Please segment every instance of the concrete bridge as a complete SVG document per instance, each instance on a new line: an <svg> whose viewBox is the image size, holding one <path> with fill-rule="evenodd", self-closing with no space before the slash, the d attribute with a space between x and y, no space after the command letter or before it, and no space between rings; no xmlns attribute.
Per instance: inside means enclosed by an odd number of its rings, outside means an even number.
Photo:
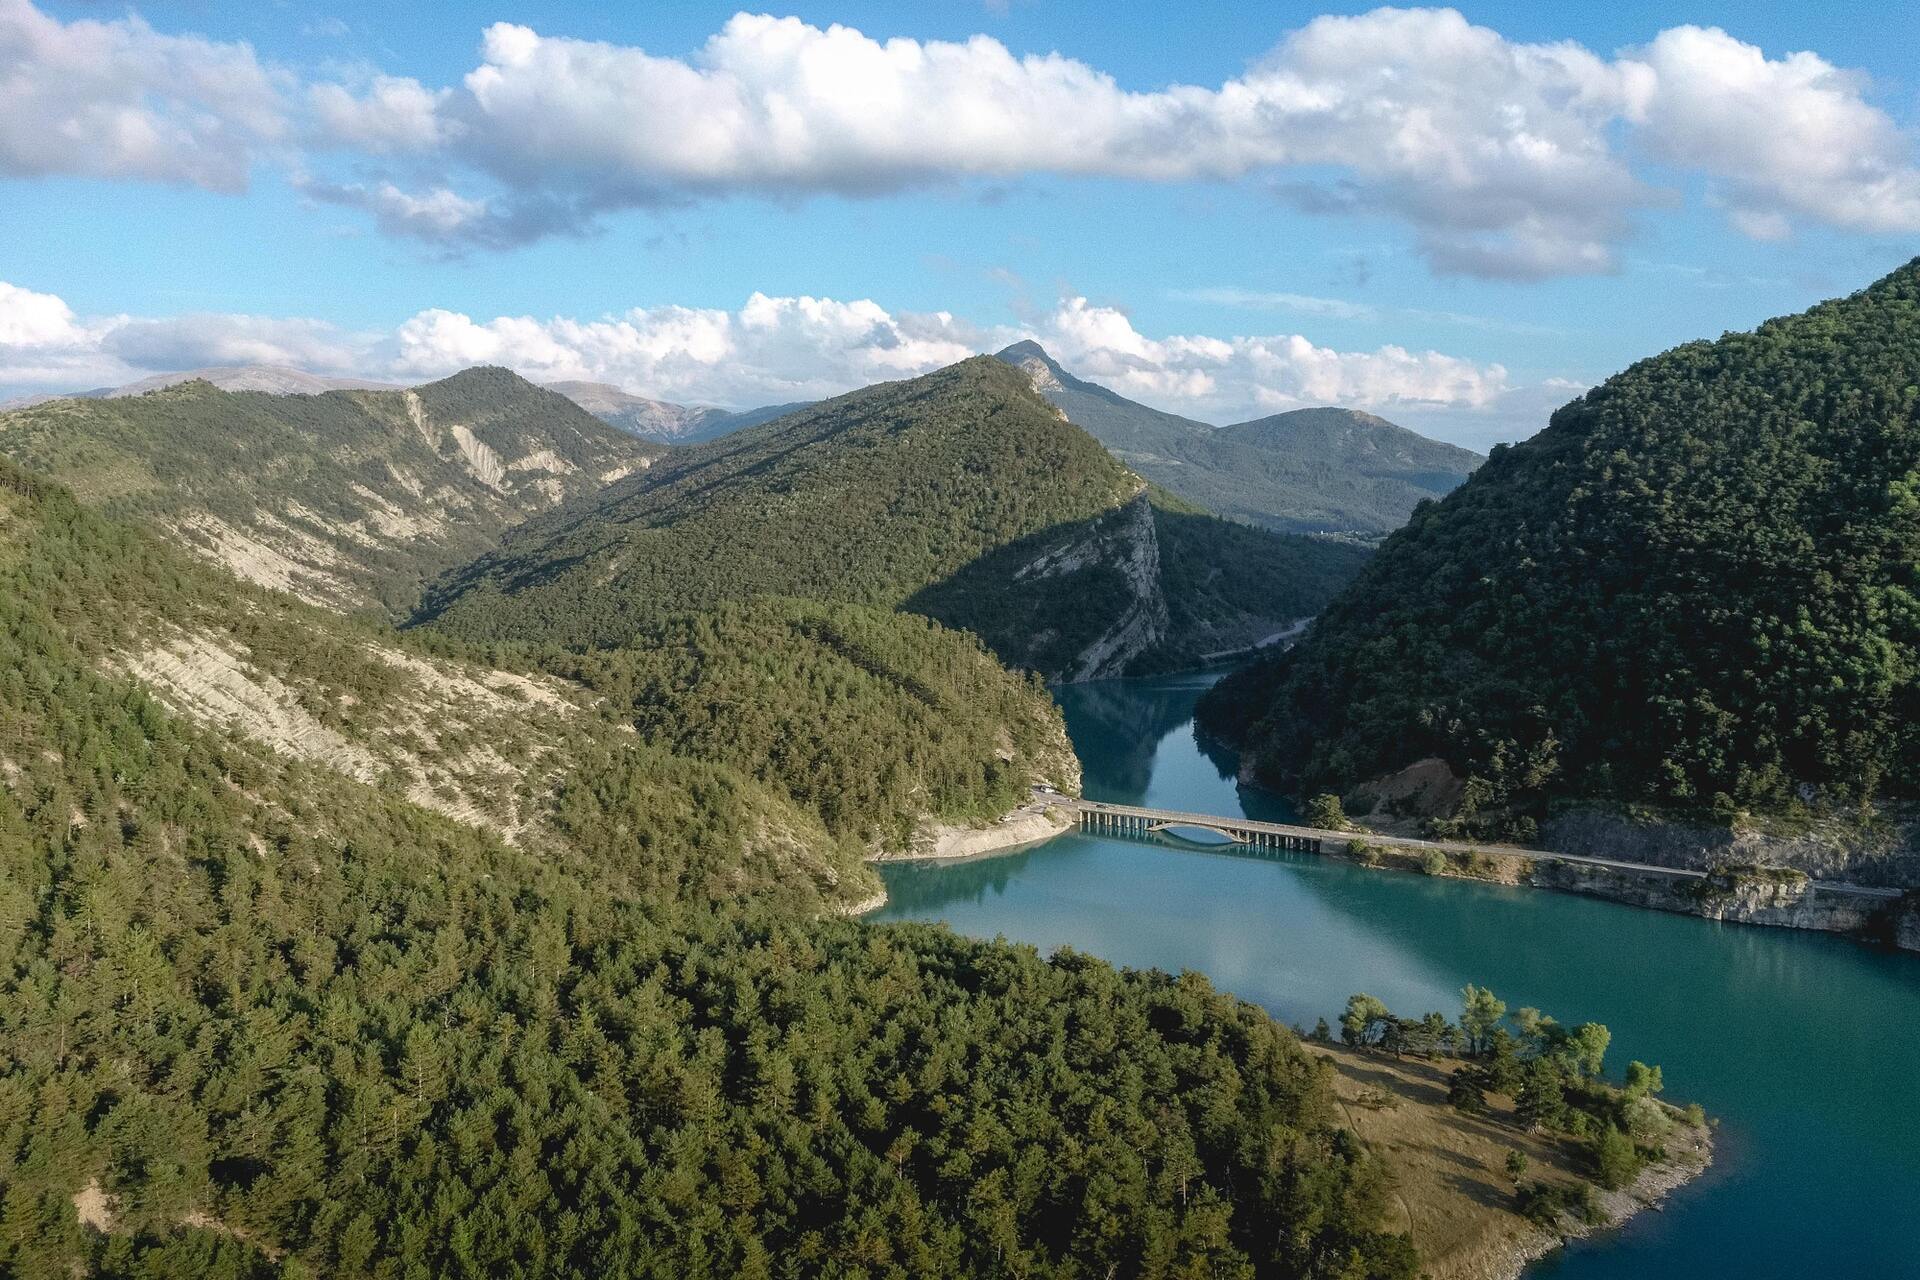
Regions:
<svg viewBox="0 0 1920 1280"><path fill-rule="evenodd" d="M1094 801L1043 791L1036 797L1049 805L1073 812L1080 828L1091 833L1144 838L1189 829L1209 831L1245 848L1314 853L1343 848L1356 838L1370 845L1421 852L1501 854L1533 860L1597 866L1619 871L1684 880L1706 880L1709 872L1484 842L1434 841L1362 831L1342 832L1240 818ZM1890 902L1903 896L1899 889L1816 879L1807 882L1811 891Z"/></svg>
<svg viewBox="0 0 1920 1280"><path fill-rule="evenodd" d="M1322 839L1346 840L1352 838L1335 833L1241 818L1228 818L1218 815L1146 808L1060 797L1053 802L1076 813L1079 827L1093 833L1120 835L1178 834L1181 829L1203 830L1214 833L1237 845L1312 853L1322 852Z"/></svg>

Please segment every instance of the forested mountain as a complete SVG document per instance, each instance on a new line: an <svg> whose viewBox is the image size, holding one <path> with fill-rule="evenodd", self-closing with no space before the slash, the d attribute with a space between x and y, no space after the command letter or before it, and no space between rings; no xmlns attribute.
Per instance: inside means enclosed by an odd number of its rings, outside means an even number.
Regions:
<svg viewBox="0 0 1920 1280"><path fill-rule="evenodd" d="M705 441L776 418L805 407L805 402L776 405L736 412L709 406L686 405L649 399L610 384L587 381L561 381L545 384L607 423L638 437L663 444L691 444Z"/></svg>
<svg viewBox="0 0 1920 1280"><path fill-rule="evenodd" d="M1011 664L1070 679L1192 661L1199 653L1240 648L1317 609L1359 561L1355 550L1228 525L1147 490L1143 482L1032 392L1019 373L983 356L917 379L871 387L665 459L592 500L525 526L499 552L435 586L421 616L454 635L587 646L623 645L663 613L768 597L801 597L915 611L980 634Z"/></svg>
<svg viewBox="0 0 1920 1280"><path fill-rule="evenodd" d="M1111 449L1128 466L1172 492L1218 514L1283 531L1375 538L1400 526L1418 501L1444 494L1460 483L1481 462L1480 455L1423 437L1369 413L1339 408L1304 409L1221 428L1145 406L1068 373L1035 342L1023 341L1001 351L998 358L1026 372L1036 390Z"/></svg>
<svg viewBox="0 0 1920 1280"><path fill-rule="evenodd" d="M311 565L330 584L382 584L402 608L423 572L486 547L527 510L597 489L599 480L658 454L504 370L479 369L405 393L280 396L224 393L193 383L106 405L71 402L0 419L0 447L75 483L109 513L142 517L172 539L265 583L340 604L299 570ZM517 669L561 674L600 718L687 757L733 770L808 810L842 854L902 848L918 824L995 817L1024 800L1037 780L1072 788L1077 767L1046 692L1008 673L971 639L891 611L781 600L707 617L657 612L630 648L584 658L555 649L512 654ZM328 616L309 610L266 641L267 652L331 654L306 680L264 661L230 616L194 625L172 608L143 613L145 646L126 656L127 667L185 707L219 721L232 713L291 749L309 750L363 781L393 780L421 803L511 833L565 823L539 806L557 770L582 781L595 773L575 761L532 771L485 746L498 734L534 733L541 756L580 727L546 724L547 689L516 726L517 703L469 680L442 681L366 638L331 643ZM426 700L395 687L402 669L460 696ZM382 716L387 728L373 740L340 732ZM861 868L847 877L861 899L877 887ZM366 687L341 691L326 684L337 675ZM357 708L339 724L342 700Z"/></svg>
<svg viewBox="0 0 1920 1280"><path fill-rule="evenodd" d="M477 368L415 389L295 395L223 391L197 380L123 398L55 400L0 416L0 452L62 483L111 514L142 518L250 580L334 607L394 614L411 609L425 580L487 551L511 525L645 466L661 450L610 428L554 392L542 390L501 368Z"/></svg>
<svg viewBox="0 0 1920 1280"><path fill-rule="evenodd" d="M753 688L774 717L766 679L809 635L850 665L811 668L824 714L842 717L860 673L912 690L934 713L954 682L981 682L994 664L929 623L882 612L761 606L660 634L631 668L615 654L572 657L592 690L538 672L491 669L443 639L396 637L233 579L0 460L0 1274L235 1277L457 1275L704 1277L847 1274L1084 1276L1130 1268L1163 1274L1412 1277L1417 1266L1405 1238L1385 1234L1382 1170L1336 1122L1328 1078L1284 1028L1193 976L1123 973L1085 958L819 917L867 875L806 805L729 767L672 754L688 741L752 753L734 729L659 709L696 706L707 653L731 654L730 688Z"/></svg>
<svg viewBox="0 0 1920 1280"><path fill-rule="evenodd" d="M1367 412L1336 407L1301 409L1219 428L1216 441L1242 486L1268 486L1294 495L1302 510L1296 525L1384 533L1401 526L1417 502L1443 496L1461 484L1485 460L1474 452L1427 438Z"/></svg>
<svg viewBox="0 0 1920 1280"><path fill-rule="evenodd" d="M1545 431L1494 456L1456 493L1414 513L1291 653L1226 680L1201 706L1204 723L1243 746L1258 776L1293 790L1338 790L1432 756L1466 780L1460 817L1523 828L1556 800L1601 800L1730 814L1852 808L1916 795L1920 750L1920 265L1917 261L1858 294L1715 341L1690 343L1635 365L1558 411Z"/></svg>

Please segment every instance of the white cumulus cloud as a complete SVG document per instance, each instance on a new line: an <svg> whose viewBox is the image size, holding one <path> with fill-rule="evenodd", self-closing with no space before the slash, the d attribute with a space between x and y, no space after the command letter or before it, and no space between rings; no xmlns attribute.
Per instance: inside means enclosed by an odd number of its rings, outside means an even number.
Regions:
<svg viewBox="0 0 1920 1280"><path fill-rule="evenodd" d="M918 187L1083 176L1140 182L1256 183L1300 209L1397 221L1437 271L1519 279L1614 270L1645 209L1676 203L1675 178L1699 177L1740 234L1778 240L1808 222L1871 235L1920 231L1920 175L1912 132L1875 102L1867 79L1806 50L1775 55L1719 29L1679 25L1615 54L1561 42L1519 42L1448 9L1407 8L1313 18L1219 83L1127 86L1102 69L1058 52L1023 54L984 34L963 40L877 39L851 27L741 12L683 57L497 22L481 32L478 64L446 86L364 69L318 83L261 62L247 44L157 32L138 17L60 22L25 0L0 0L0 175L84 174L241 190L261 155L283 156L309 195L363 210L383 232L449 248L502 248L587 229L613 210L741 195L787 200L825 194L861 199Z"/></svg>
<svg viewBox="0 0 1920 1280"><path fill-rule="evenodd" d="M325 141L378 154L431 149L447 139L451 125L441 115L440 107L452 93L449 89L430 90L412 78L376 75L358 97L342 84L326 83L311 86L307 95L317 126Z"/></svg>
<svg viewBox="0 0 1920 1280"><path fill-rule="evenodd" d="M149 374L218 365L266 364L287 365L321 373L344 374L377 362L381 335L350 334L325 321L307 318L198 313L150 318L117 315L78 317L62 298L0 281L0 385L58 390L79 390L120 384Z"/></svg>
<svg viewBox="0 0 1920 1280"><path fill-rule="evenodd" d="M1510 389L1505 369L1441 353L1387 346L1371 351L1344 351L1318 344L1303 335L1150 337L1117 309L1070 297L1034 326L979 325L948 312L893 311L874 301L753 293L736 309L658 305L596 318L508 316L478 318L446 309L423 309L387 333L353 333L315 319L221 314L80 318L58 296L0 283L0 384L77 389L210 365L281 364L323 373L424 382L476 364L503 364L536 381L602 380L654 398L739 408L835 395L878 381L915 376L1026 338L1037 338L1072 370L1124 394L1172 410L1223 422L1316 403L1470 413L1492 406Z"/></svg>
<svg viewBox="0 0 1920 1280"><path fill-rule="evenodd" d="M774 297L755 292L739 310L668 306L633 310L601 319L502 317L481 321L439 309L421 312L399 327L395 369L410 376L437 376L476 363L503 363L537 380L583 379L614 382L656 398L742 406L826 397L875 381L920 374L978 353L991 336L946 314L893 314L871 301L846 302L812 297Z"/></svg>
<svg viewBox="0 0 1920 1280"><path fill-rule="evenodd" d="M1075 298L1062 302L1038 335L1056 357L1079 375L1155 406L1221 421L1266 414L1309 405L1340 404L1381 410L1401 406L1479 410L1493 403L1508 390L1507 371L1499 364L1482 364L1433 351L1415 352L1390 344L1373 351L1341 351L1318 345L1300 334L1237 337L1177 336L1156 340L1139 333L1123 312Z"/></svg>
<svg viewBox="0 0 1920 1280"><path fill-rule="evenodd" d="M0 349L33 350L69 345L80 339L81 330L71 309L62 298L52 294L36 292L0 280Z"/></svg>
<svg viewBox="0 0 1920 1280"><path fill-rule="evenodd" d="M331 323L307 318L191 313L166 318L117 318L98 332L99 349L131 368L146 371L171 371L210 366L261 364L284 365L324 374L351 374L366 358L366 337L344 333Z"/></svg>
<svg viewBox="0 0 1920 1280"><path fill-rule="evenodd" d="M1629 61L1647 69L1644 91L1629 112L1645 145L1665 162L1704 171L1718 181L1736 227L1757 239L1778 239L1790 232L1793 218L1802 217L1853 230L1884 233L1920 230L1920 170L1915 169L1913 140L1864 98L1865 80L1805 51L1770 61L1761 50L1718 30L1688 26L1665 31Z"/></svg>
<svg viewBox="0 0 1920 1280"><path fill-rule="evenodd" d="M157 33L138 17L60 23L24 0L0 0L0 176L27 177L61 174L159 181L233 192L245 189L257 149L282 137L287 125L279 86L248 45Z"/></svg>
<svg viewBox="0 0 1920 1280"><path fill-rule="evenodd" d="M443 310L422 311L399 328L395 370L410 377L438 376L475 363L501 363L541 380L582 379L612 382L655 398L742 406L828 396L879 380L917 375L1025 337L1037 338L1075 372L1159 407L1226 420L1312 404L1478 409L1493 403L1508 387L1502 366L1389 346L1365 353L1328 349L1299 334L1224 338L1192 334L1156 339L1141 334L1123 312L1070 297L1036 327L976 326L947 313L893 313L874 302L754 294L738 310L659 307L601 319L506 317L482 320Z"/></svg>
<svg viewBox="0 0 1920 1280"><path fill-rule="evenodd" d="M1359 16L1315 18L1226 82L1132 91L1091 65L1056 53L1020 56L985 35L962 41L877 40L849 27L741 13L684 59L497 22L483 33L481 61L413 133L457 135L446 156L497 184L489 217L447 227L447 235L498 244L581 228L606 209L729 194L870 196L930 184L1044 174L1160 181L1269 180L1280 195L1306 210L1391 217L1412 227L1422 253L1441 271L1522 278L1612 270L1638 210L1677 198L1635 173L1634 154L1715 178L1737 229L1774 237L1802 218L1870 232L1920 229L1912 139L1865 96L1867 85L1808 52L1777 59L1720 31L1680 26L1613 58L1572 43L1518 43L1449 9L1380 9ZM406 103L425 111L430 92L414 84Z"/></svg>

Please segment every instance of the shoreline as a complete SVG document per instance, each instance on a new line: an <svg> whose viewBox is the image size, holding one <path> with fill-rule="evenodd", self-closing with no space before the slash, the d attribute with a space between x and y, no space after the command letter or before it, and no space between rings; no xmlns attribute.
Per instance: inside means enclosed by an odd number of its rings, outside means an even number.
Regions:
<svg viewBox="0 0 1920 1280"><path fill-rule="evenodd" d="M1014 808L986 825L968 825L923 821L906 850L880 850L868 854L864 860L869 864L922 861L953 861L1002 855L1044 842L1073 830L1076 824L1060 807L1045 801L1032 801ZM871 896L838 908L839 915L861 917L884 906L888 899L884 886Z"/></svg>
<svg viewBox="0 0 1920 1280"><path fill-rule="evenodd" d="M1833 933L1868 945L1920 952L1920 890L1874 881L1863 883L1811 875L1790 861L1767 863L1763 849L1720 860L1663 857L1635 848L1580 852L1563 846L1567 832L1543 848L1522 848L1499 841L1429 840L1409 835L1407 820L1380 821L1376 815L1350 817L1345 837L1360 850L1323 840L1320 854L1358 865L1585 895L1628 905L1728 923ZM1237 786L1293 802L1292 796L1255 780L1242 761ZM1192 722L1197 736L1238 755L1238 747L1203 729L1196 717ZM1680 823L1640 823L1642 832L1690 831ZM1445 865L1435 870L1427 861L1430 850L1445 857ZM1780 870L1801 872L1796 880L1768 874Z"/></svg>
<svg viewBox="0 0 1920 1280"><path fill-rule="evenodd" d="M1601 1238L1623 1229L1641 1213L1662 1211L1669 1197L1701 1177L1713 1166L1713 1151L1710 1134L1696 1131L1695 1139L1686 1156L1646 1167L1632 1185L1614 1192L1596 1188L1596 1197L1610 1220L1593 1226L1573 1222L1560 1232L1539 1228L1539 1238L1530 1244L1516 1241L1511 1267L1488 1274L1487 1280L1521 1280L1533 1264L1576 1241Z"/></svg>
<svg viewBox="0 0 1920 1280"><path fill-rule="evenodd" d="M1876 888L1800 877L1771 875L1762 867L1696 869L1625 863L1551 850L1523 850L1497 843L1423 841L1411 844L1384 844L1381 833L1356 823L1345 846L1325 841L1319 855L1367 868L1582 895L1642 908L1726 923L1832 933L1865 944L1920 951L1920 920L1908 897L1886 896Z"/></svg>
<svg viewBox="0 0 1920 1280"><path fill-rule="evenodd" d="M1711 1126L1691 1126L1680 1108L1662 1103L1675 1126L1667 1141L1671 1159L1645 1167L1631 1185L1616 1191L1592 1188L1609 1221L1592 1227L1565 1216L1549 1228L1518 1213L1516 1180L1503 1169L1505 1155L1516 1148L1528 1156L1530 1169L1524 1180L1571 1184L1589 1179L1580 1156L1566 1136L1523 1129L1514 1119L1512 1098L1490 1094L1488 1111L1474 1116L1457 1111L1447 1099L1450 1060L1392 1056L1342 1045L1302 1041L1304 1048L1332 1066L1335 1094L1346 1127L1395 1172L1387 1228L1406 1231L1421 1254L1422 1274L1432 1280L1519 1280L1533 1264L1574 1240L1602 1237L1627 1225L1636 1215L1659 1208L1674 1192L1698 1179L1714 1162Z"/></svg>

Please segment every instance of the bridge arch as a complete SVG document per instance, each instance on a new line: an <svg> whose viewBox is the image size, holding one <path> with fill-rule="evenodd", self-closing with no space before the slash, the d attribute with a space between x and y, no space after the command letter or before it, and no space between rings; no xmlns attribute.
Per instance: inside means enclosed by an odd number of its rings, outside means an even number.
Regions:
<svg viewBox="0 0 1920 1280"><path fill-rule="evenodd" d="M1164 821L1150 824L1147 829L1151 833L1164 835L1198 845L1210 845L1216 842L1195 839L1187 833L1204 832L1219 838L1221 842L1232 844L1246 844L1250 841L1245 833L1226 826L1188 821Z"/></svg>

